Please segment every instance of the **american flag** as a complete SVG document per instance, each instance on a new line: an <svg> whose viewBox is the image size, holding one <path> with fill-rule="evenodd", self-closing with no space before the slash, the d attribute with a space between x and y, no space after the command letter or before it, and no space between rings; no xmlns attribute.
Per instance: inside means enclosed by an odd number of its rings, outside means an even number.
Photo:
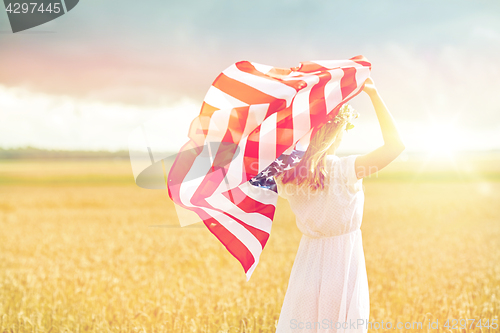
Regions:
<svg viewBox="0 0 500 333"><path fill-rule="evenodd" d="M233 64L217 76L207 93L202 105L200 114L192 122L189 131L189 140L180 150L169 173L167 183L170 198L178 205L196 213L207 227L242 265L248 282L259 261L259 257L269 238L278 196L274 176L297 165L306 150L312 135L328 121L336 116L341 106L361 92L364 82L370 75L371 63L361 55L347 60L333 60L300 62L300 66L292 68L290 74L279 78L266 74L274 67L247 61L241 61Z"/></svg>

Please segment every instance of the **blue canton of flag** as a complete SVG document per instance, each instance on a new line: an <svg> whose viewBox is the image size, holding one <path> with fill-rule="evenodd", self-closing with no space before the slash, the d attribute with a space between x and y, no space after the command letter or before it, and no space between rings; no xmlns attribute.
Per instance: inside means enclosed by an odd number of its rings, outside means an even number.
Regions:
<svg viewBox="0 0 500 333"><path fill-rule="evenodd" d="M266 188L278 193L276 183L274 177L283 172L291 169L297 165L300 161L305 153L305 151L293 150L291 154L287 155L283 154L270 164L270 165L249 181L252 185Z"/></svg>

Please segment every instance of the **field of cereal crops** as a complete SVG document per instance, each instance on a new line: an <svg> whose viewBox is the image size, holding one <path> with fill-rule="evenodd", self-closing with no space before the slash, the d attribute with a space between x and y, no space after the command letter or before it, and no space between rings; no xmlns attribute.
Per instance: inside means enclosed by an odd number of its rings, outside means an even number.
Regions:
<svg viewBox="0 0 500 333"><path fill-rule="evenodd" d="M202 227L176 228L176 214L165 190L146 190L135 186L129 161L77 161L0 161L0 332L274 332L287 286L289 275L301 236L287 202L280 198L270 239L251 280L247 282L242 268L209 231ZM459 321L453 330L451 319L471 319L498 323L500 311L500 164L497 158L459 164L461 168L436 164L431 168L420 162L395 163L375 177L364 180L366 198L362 230L370 293L370 322L424 322L423 328L402 329L411 332L499 332L495 328L471 327L471 320L463 330ZM439 322L439 329L428 329L428 321ZM370 332L394 331L394 329L372 328ZM442 327L448 319L450 328Z"/></svg>

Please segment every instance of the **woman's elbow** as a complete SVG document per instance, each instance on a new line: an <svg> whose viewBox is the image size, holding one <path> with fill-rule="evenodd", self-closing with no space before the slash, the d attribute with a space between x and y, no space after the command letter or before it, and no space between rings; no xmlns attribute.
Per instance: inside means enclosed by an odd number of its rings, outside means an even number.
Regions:
<svg viewBox="0 0 500 333"><path fill-rule="evenodd" d="M396 141L398 142L394 142L387 146L390 146L388 147L394 157L396 157L400 155L405 149L406 148L403 142L401 141Z"/></svg>
<svg viewBox="0 0 500 333"><path fill-rule="evenodd" d="M394 148L397 153L397 155L400 155L405 149L406 148L403 142L401 141L395 145L395 148Z"/></svg>
<svg viewBox="0 0 500 333"><path fill-rule="evenodd" d="M405 149L406 148L404 143L402 142L404 141L399 141L397 146L400 151L403 152Z"/></svg>

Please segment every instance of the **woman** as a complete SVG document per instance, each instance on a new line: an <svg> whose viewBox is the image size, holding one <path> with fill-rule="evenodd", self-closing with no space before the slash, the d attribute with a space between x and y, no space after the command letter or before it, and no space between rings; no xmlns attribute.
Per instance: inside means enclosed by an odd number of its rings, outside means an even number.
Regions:
<svg viewBox="0 0 500 333"><path fill-rule="evenodd" d="M368 78L365 82L363 89L371 99L378 118L384 142L382 146L364 155L353 155L340 158L334 155L341 142L344 131L352 127L349 121L356 116L351 108L344 105L334 120L326 124L314 135L301 161L296 167L277 176L278 193L289 201L291 209L295 213L297 225L303 234L293 266L287 290L277 326L277 333L292 332L366 332L369 315L369 294L360 227L362 220L364 197L361 179L384 168L405 149L394 120L379 94L372 79Z"/></svg>

